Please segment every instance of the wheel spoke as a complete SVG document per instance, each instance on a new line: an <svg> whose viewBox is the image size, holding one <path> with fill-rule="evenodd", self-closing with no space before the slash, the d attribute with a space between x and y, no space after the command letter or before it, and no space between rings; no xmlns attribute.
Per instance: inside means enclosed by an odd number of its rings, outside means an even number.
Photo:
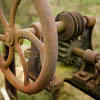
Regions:
<svg viewBox="0 0 100 100"><path fill-rule="evenodd" d="M46 57L45 52L45 45L44 43L40 51L40 57L41 65L44 66L45 60L45 55Z"/></svg>
<svg viewBox="0 0 100 100"><path fill-rule="evenodd" d="M19 40L20 38L24 38L29 40L34 43L34 44L38 49L40 51L43 44L32 32L33 31L21 30L17 33L19 34L15 34L18 35Z"/></svg>
<svg viewBox="0 0 100 100"><path fill-rule="evenodd" d="M21 91L24 92L24 87L23 83L19 81L16 77L11 71L9 68L8 69L4 70L6 69L2 69L0 70L4 73L5 77L11 84L12 85L15 87L17 87L15 88ZM3 67L3 66L2 65L2 67Z"/></svg>
<svg viewBox="0 0 100 100"><path fill-rule="evenodd" d="M0 63L3 68L4 66L4 69L7 69L12 62L14 58L14 49L15 48L11 47L10 46L9 53L7 61L1 56L0 57Z"/></svg>
<svg viewBox="0 0 100 100"><path fill-rule="evenodd" d="M5 61L5 66L3 67L7 68L9 67L9 66L12 62L14 58L14 47L10 47L9 49L9 53L7 61Z"/></svg>
<svg viewBox="0 0 100 100"><path fill-rule="evenodd" d="M5 62L4 58L0 55L0 68L2 68L4 66Z"/></svg>
<svg viewBox="0 0 100 100"><path fill-rule="evenodd" d="M28 78L29 80L28 71L28 64L26 63L24 55L21 48L19 44L16 44L16 49L20 57L21 62L23 67L24 75L24 84L27 85L29 81Z"/></svg>
<svg viewBox="0 0 100 100"><path fill-rule="evenodd" d="M14 3L10 11L10 26L13 27L15 23L15 20L17 9L21 1L22 0L13 0L14 2Z"/></svg>
<svg viewBox="0 0 100 100"><path fill-rule="evenodd" d="M8 28L8 23L5 17L1 8L0 9L0 20L4 27L5 32Z"/></svg>

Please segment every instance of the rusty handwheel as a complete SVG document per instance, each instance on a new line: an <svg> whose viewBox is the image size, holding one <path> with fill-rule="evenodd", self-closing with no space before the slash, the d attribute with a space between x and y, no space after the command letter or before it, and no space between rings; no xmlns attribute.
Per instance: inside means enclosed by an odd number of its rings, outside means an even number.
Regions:
<svg viewBox="0 0 100 100"><path fill-rule="evenodd" d="M21 0L13 0L14 3L11 9L10 16L10 18L9 25L5 18L3 14L2 9L0 9L0 20L4 26L5 32L7 34L3 35L0 35L0 40L4 42L7 47L9 48L9 52L7 60L5 60L1 55L0 58L0 62L1 66L0 68L4 74L7 80L17 89L23 92L28 93L36 93L45 88L48 84L52 78L54 74L56 65L57 55L58 50L57 49L58 48L57 45L58 42L57 37L56 28L53 17L52 17L50 8L49 8L47 0L42 1L40 0L33 0L36 8L40 17L40 20L42 28L43 32L42 30L44 41L43 43L33 34L37 31L34 29L17 29L15 25L15 18L17 9L19 4L20 4ZM28 69L28 64L26 63L24 55L21 49L19 41L21 39L27 39L31 41L38 49L40 53L40 55L42 66L40 74L36 80L35 82L30 81L29 79L28 72L27 67ZM18 53L20 57L20 61L21 60L24 72L24 83L21 83L11 71L9 68L9 66L12 62L14 57L15 50L15 48ZM53 49L54 47L55 49Z"/></svg>

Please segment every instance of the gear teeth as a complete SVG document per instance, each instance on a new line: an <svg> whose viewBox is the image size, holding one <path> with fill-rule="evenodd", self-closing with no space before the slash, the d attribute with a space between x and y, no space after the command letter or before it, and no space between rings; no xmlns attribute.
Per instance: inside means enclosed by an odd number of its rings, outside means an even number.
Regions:
<svg viewBox="0 0 100 100"><path fill-rule="evenodd" d="M68 65L72 65L73 64L77 66L77 61L79 60L76 60L80 58L78 56L77 58L74 54L73 56L71 52L72 47L77 47L82 48L84 47L80 47L82 46L80 45L84 43L81 43L83 38L81 38L84 33L83 33L85 29L85 23L83 18L84 18L80 13L76 12L68 12L65 11L61 12L61 13L57 15L56 20L57 21L62 21L64 22L66 27L65 31L58 33L58 61L62 62L63 63ZM69 28L67 25L69 22L71 25ZM78 64L81 63L81 59L78 63ZM68 39L68 34L69 36L69 37ZM69 34L70 33L70 36ZM88 50L88 47L87 48Z"/></svg>

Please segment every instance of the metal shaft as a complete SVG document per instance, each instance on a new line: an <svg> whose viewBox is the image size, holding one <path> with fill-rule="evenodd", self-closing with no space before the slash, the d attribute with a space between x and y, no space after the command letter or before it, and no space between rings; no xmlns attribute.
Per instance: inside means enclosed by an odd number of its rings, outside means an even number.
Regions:
<svg viewBox="0 0 100 100"><path fill-rule="evenodd" d="M73 48L72 50L73 54L77 55L77 56L81 57L87 61L92 62L90 63L95 63L96 59L99 54L99 53L96 52L89 49L85 50L83 50L79 48Z"/></svg>
<svg viewBox="0 0 100 100"><path fill-rule="evenodd" d="M73 48L72 50L73 54L74 54L83 58L84 58L85 54L85 50L83 50L79 48Z"/></svg>
<svg viewBox="0 0 100 100"><path fill-rule="evenodd" d="M34 32L32 33L35 34L37 33L40 34L42 33L42 28L40 23L38 21L37 23L33 23L32 26L36 26L35 27L24 29L26 30ZM84 17L83 17L85 24L85 26L90 27L94 26L96 22L96 18L94 17L86 16ZM63 32L65 29L64 22L63 21L60 21L56 22L57 31L59 32ZM38 31L37 32L37 30L38 30Z"/></svg>

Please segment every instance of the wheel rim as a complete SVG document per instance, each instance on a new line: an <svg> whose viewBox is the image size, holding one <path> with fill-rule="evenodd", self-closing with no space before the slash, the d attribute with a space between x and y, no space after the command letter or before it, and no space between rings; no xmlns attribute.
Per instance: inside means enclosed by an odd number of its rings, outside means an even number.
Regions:
<svg viewBox="0 0 100 100"><path fill-rule="evenodd" d="M35 82L34 83L30 83L29 85L29 83L26 85L17 80L15 76L9 69L10 68L4 69L6 68L2 68L1 67L2 71L9 82L17 89L23 92L30 93L36 93L40 91L41 90L46 87L52 78L55 72L57 56L58 52L58 48L57 33L56 26L54 22L54 20L51 14L51 11L48 5L47 0L42 0L44 1L38 0L34 0L34 4L38 12L40 17L40 21L42 26L43 32L42 30L43 34L45 47L45 60L44 60L42 68L39 76ZM22 0L14 0L15 6L16 4L15 10L10 10L12 11L11 16L14 16L9 18L13 18L13 20L10 20L10 26L12 30L11 31L12 36L10 35L12 39L10 48L14 45L16 45L17 49L18 47L17 43L13 44L14 43L12 42L16 40L16 38L13 33L17 33L15 27L14 28L15 24L15 18L17 7L19 3ZM36 43L34 40L36 38L32 39L35 43L36 44L34 45L40 46L37 44L37 40ZM3 58L1 61L1 65L3 66L2 61L3 63ZM21 36L21 38L24 38L24 36ZM28 75L25 76L28 78ZM42 45L40 48L41 49ZM14 53L13 51L12 54ZM27 34L26 36L28 36Z"/></svg>

